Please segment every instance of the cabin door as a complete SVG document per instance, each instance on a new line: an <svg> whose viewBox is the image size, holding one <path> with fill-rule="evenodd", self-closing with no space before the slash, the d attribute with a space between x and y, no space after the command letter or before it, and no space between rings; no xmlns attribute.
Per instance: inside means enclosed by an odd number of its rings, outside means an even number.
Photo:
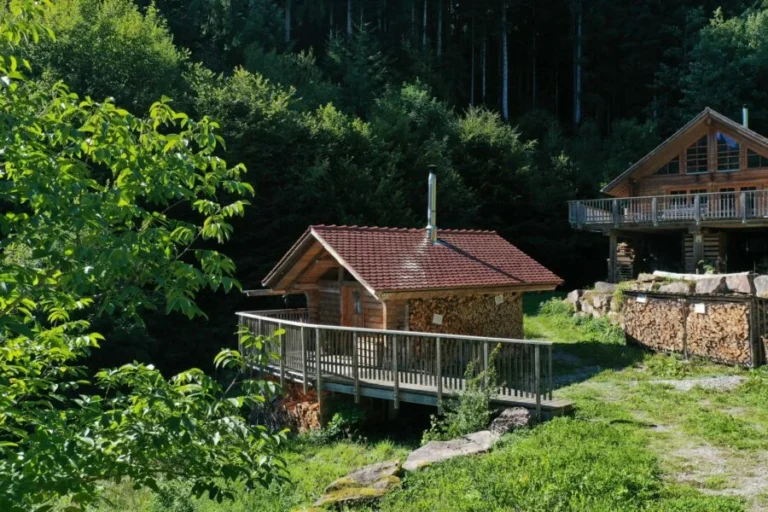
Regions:
<svg viewBox="0 0 768 512"><path fill-rule="evenodd" d="M343 286L341 295L342 299L342 326L357 327L364 327L364 307L363 292L359 287L351 286Z"/></svg>

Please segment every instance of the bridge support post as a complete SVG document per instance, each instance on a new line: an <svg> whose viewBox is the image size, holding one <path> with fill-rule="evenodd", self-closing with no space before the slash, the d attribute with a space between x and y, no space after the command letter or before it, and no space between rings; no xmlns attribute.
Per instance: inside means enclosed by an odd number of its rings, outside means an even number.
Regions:
<svg viewBox="0 0 768 512"><path fill-rule="evenodd" d="M322 425L323 403L322 398L321 355L321 329L316 327L315 332L316 336L315 345L315 353L316 385L315 385L321 422Z"/></svg>

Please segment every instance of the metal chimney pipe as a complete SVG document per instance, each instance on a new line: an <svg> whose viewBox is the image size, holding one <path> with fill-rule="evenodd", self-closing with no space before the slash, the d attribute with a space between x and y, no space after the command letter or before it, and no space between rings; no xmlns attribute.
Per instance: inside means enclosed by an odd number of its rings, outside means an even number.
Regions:
<svg viewBox="0 0 768 512"><path fill-rule="evenodd" d="M748 128L749 126L749 114L748 110L746 106L743 106L742 111L742 123L743 127Z"/></svg>
<svg viewBox="0 0 768 512"><path fill-rule="evenodd" d="M437 179L434 171L430 171L428 182L428 210L427 214L428 218L428 223L426 227L430 242L433 244L437 242L436 208L437 196L437 192L436 188L437 184Z"/></svg>

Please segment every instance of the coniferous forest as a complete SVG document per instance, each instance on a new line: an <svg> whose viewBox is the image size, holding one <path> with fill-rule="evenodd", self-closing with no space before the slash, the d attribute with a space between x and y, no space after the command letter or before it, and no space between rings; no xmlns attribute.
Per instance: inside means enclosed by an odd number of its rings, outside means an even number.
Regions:
<svg viewBox="0 0 768 512"><path fill-rule="evenodd" d="M243 219L234 220L234 235L225 248L237 265L237 276L245 288L258 288L261 278L308 225L321 223L421 227L425 222L427 171L434 165L439 175L438 218L441 227L494 229L576 286L604 277L607 242L602 237L573 231L567 223L567 199L599 197L599 188L707 105L737 120L743 104L750 108L752 128L768 130L768 101L763 86L768 77L768 5L752 1L713 2L698 0L621 3L604 0L503 0L468 2L436 0L156 0L58 0L44 16L57 38L24 47L25 56L34 63L34 80L51 85L62 79L78 94L99 100L108 97L133 112L146 112L152 102L166 95L174 107L197 117L209 116L218 122L227 147L218 154L230 163L244 162L256 193ZM201 307L213 322L189 321L181 316L151 316L142 332L112 325L114 349L98 356L104 364L134 359L153 361L169 371L209 361L216 348L230 339L234 310L259 308L269 301L215 293L201 298Z"/></svg>

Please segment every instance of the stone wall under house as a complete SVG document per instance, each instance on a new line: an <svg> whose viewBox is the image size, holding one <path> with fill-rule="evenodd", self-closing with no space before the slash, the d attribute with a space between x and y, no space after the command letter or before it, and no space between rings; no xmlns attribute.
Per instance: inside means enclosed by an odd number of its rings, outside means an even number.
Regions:
<svg viewBox="0 0 768 512"><path fill-rule="evenodd" d="M502 293L492 294L461 295L435 298L413 299L407 301L409 330L414 331L510 338L523 338L522 293Z"/></svg>

